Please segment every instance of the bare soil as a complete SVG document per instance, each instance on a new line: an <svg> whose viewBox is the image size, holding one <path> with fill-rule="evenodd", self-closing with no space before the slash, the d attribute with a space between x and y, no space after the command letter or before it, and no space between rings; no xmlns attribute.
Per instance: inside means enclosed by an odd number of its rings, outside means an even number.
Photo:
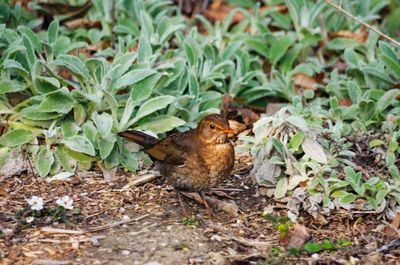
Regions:
<svg viewBox="0 0 400 265"><path fill-rule="evenodd" d="M340 211L329 217L326 224L320 223L306 214L300 216L298 222L306 228L308 233L307 242L335 241L339 239L351 241L353 245L332 251L324 251L315 256L302 251L297 258L287 250L288 238L280 236L279 232L271 222L263 217L264 209L273 209L274 216L287 216L285 205L261 195L248 176L251 160L245 156L238 160L232 177L219 187L239 206L239 216L232 216L220 210L209 211L203 206L185 197L184 205L189 212L185 217L175 191L163 179L159 178L139 186L129 186L138 178L146 174L156 174L150 169L144 169L137 175L121 172L110 182L106 182L99 172L81 172L67 181L48 182L28 174L7 179L0 185L0 228L2 232L0 240L0 264L357 264L400 264L400 252L397 246L384 251L379 251L382 246L389 246L399 235L390 236L381 229L388 225L371 213ZM64 195L70 195L74 200L74 207L81 209L80 213L68 215L69 223L53 223L50 217L38 217L31 223L27 223L22 210L28 206L25 201L33 195L43 196L47 207L54 206L56 199ZM211 195L221 200L229 201L229 199ZM48 230L49 227L66 230Z"/></svg>

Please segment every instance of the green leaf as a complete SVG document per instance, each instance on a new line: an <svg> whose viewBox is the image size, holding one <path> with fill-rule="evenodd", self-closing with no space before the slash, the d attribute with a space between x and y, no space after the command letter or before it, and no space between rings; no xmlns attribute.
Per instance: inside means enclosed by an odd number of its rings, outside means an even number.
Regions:
<svg viewBox="0 0 400 265"><path fill-rule="evenodd" d="M124 148L122 153L120 157L120 161L123 166L128 170L135 173L138 168L138 158L137 153L132 153L128 151L128 150Z"/></svg>
<svg viewBox="0 0 400 265"><path fill-rule="evenodd" d="M54 156L52 151L43 146L41 146L36 161L36 169L37 169L40 176L43 177L47 176L49 174L51 167L54 162Z"/></svg>
<svg viewBox="0 0 400 265"><path fill-rule="evenodd" d="M133 124L142 118L148 115L166 107L173 102L174 102L175 98L176 97L172 96L164 95L165 96L160 96L152 98L147 101L141 106L136 114L135 118L128 124L132 125Z"/></svg>
<svg viewBox="0 0 400 265"><path fill-rule="evenodd" d="M47 36L48 38L48 42L51 44L55 42L58 37L59 23L59 21L55 19L50 24L48 28Z"/></svg>
<svg viewBox="0 0 400 265"><path fill-rule="evenodd" d="M19 26L18 29L20 32L27 36L27 37L30 41L34 48L40 53L42 52L42 49L40 40L38 36L29 28L25 26Z"/></svg>
<svg viewBox="0 0 400 265"><path fill-rule="evenodd" d="M347 195L348 194L350 194L344 190L338 190L333 192L332 192L331 196L334 198L341 198ZM346 181L345 181L340 183L344 184L342 185L346 184L346 186L350 184Z"/></svg>
<svg viewBox="0 0 400 265"><path fill-rule="evenodd" d="M74 118L75 122L78 126L84 123L86 119L86 111L83 105L78 103L74 106Z"/></svg>
<svg viewBox="0 0 400 265"><path fill-rule="evenodd" d="M24 108L21 112L20 112L23 117L31 120L38 121L48 121L54 119L56 119L64 115L62 113L50 112L40 112L42 111L39 107L39 105L34 105L32 106Z"/></svg>
<svg viewBox="0 0 400 265"><path fill-rule="evenodd" d="M288 146L291 149L293 149L297 151L303 141L305 136L304 132L297 132L291 139Z"/></svg>
<svg viewBox="0 0 400 265"><path fill-rule="evenodd" d="M396 102L396 97L400 95L400 89L391 89L393 90L386 91L384 95L383 96L379 98L378 102L376 104L376 112L379 113L383 111L389 106L395 102Z"/></svg>
<svg viewBox="0 0 400 265"><path fill-rule="evenodd" d="M33 139L33 135L31 131L24 129L16 129L12 131L10 131L0 137L0 145L2 146L11 147L20 146L29 142Z"/></svg>
<svg viewBox="0 0 400 265"><path fill-rule="evenodd" d="M15 80L4 80L0 81L0 94L4 94L9 93L21 91L25 90L27 86L23 83Z"/></svg>
<svg viewBox="0 0 400 265"><path fill-rule="evenodd" d="M137 104L149 98L155 86L160 79L161 78L161 74L156 73L140 81L133 85L131 91L130 96L133 101L134 104Z"/></svg>
<svg viewBox="0 0 400 265"><path fill-rule="evenodd" d="M340 203L345 204L349 204L353 202L357 199L357 196L353 194L349 193L348 194L340 198Z"/></svg>
<svg viewBox="0 0 400 265"><path fill-rule="evenodd" d="M198 98L200 93L199 82L198 83L197 77L193 71L191 71L189 77L189 94L195 97L196 98Z"/></svg>
<svg viewBox="0 0 400 265"><path fill-rule="evenodd" d="M92 115L92 119L94 122L99 131L100 135L104 138L105 138L109 136L111 132L113 124L113 120L111 115L105 112L99 114L96 112L95 111Z"/></svg>
<svg viewBox="0 0 400 265"><path fill-rule="evenodd" d="M378 191L375 197L376 200L379 205L385 198L388 193L389 192L385 189L381 189L383 190Z"/></svg>
<svg viewBox="0 0 400 265"><path fill-rule="evenodd" d="M344 170L347 177L352 178L356 175L356 173L353 168L352 168L348 166L346 166Z"/></svg>
<svg viewBox="0 0 400 265"><path fill-rule="evenodd" d="M25 47L26 56L28 64L28 66L29 70L31 69L34 64L36 60L36 58L33 46L31 42L28 37L27 38L25 34L22 39L23 43L23 44Z"/></svg>
<svg viewBox="0 0 400 265"><path fill-rule="evenodd" d="M239 49L243 43L242 41L235 41L237 42L230 43L225 49L222 56L223 60L227 60L231 58L232 56L236 54L236 53Z"/></svg>
<svg viewBox="0 0 400 265"><path fill-rule="evenodd" d="M120 77L115 81L111 87L113 90L122 88L136 83L158 72L152 69L136 69L131 71L130 71Z"/></svg>
<svg viewBox="0 0 400 265"><path fill-rule="evenodd" d="M357 41L353 39L349 38L336 38L326 44L326 48L332 50L344 50L348 48L354 48L360 46L361 44Z"/></svg>
<svg viewBox="0 0 400 265"><path fill-rule="evenodd" d="M269 50L266 44L266 43L259 39L253 38L249 38L251 39L247 39L246 42L250 49L251 49L262 55L266 58L270 57L269 56Z"/></svg>
<svg viewBox="0 0 400 265"><path fill-rule="evenodd" d="M283 144L277 139L274 137L272 138L271 139L271 140L276 151L277 150L280 154L280 155L284 157L285 156L285 152Z"/></svg>
<svg viewBox="0 0 400 265"><path fill-rule="evenodd" d="M368 205L374 209L377 209L379 206L379 204L378 204L376 199L372 197L367 197L367 199Z"/></svg>
<svg viewBox="0 0 400 265"><path fill-rule="evenodd" d="M322 246L320 244L312 242L309 242L305 244L304 247L305 250L310 253L316 253L321 251L322 250L323 250Z"/></svg>
<svg viewBox="0 0 400 265"><path fill-rule="evenodd" d="M287 177L283 177L279 179L276 185L275 191L274 194L275 198L279 199L285 196L288 189L288 182Z"/></svg>
<svg viewBox="0 0 400 265"><path fill-rule="evenodd" d="M65 114L69 112L70 112L74 105L74 101L68 92L64 90L59 90L59 91L48 94L39 106L39 111L42 112L55 112Z"/></svg>
<svg viewBox="0 0 400 265"><path fill-rule="evenodd" d="M358 104L362 97L362 92L360 88L357 83L353 81L349 81L348 84L348 93L351 100L354 104Z"/></svg>
<svg viewBox="0 0 400 265"><path fill-rule="evenodd" d="M62 54L64 55L59 55L55 61L53 62L54 64L65 68L72 72L75 75L79 77L84 80L89 80L90 78L89 71L85 65L81 60L81 59L75 56Z"/></svg>
<svg viewBox="0 0 400 265"><path fill-rule="evenodd" d="M95 156L95 150L93 145L90 141L90 140L83 136L77 135L75 136L74 136L69 139L62 141L67 147L74 151L86 154L93 156Z"/></svg>
<svg viewBox="0 0 400 265"><path fill-rule="evenodd" d="M93 122L89 120L82 125L82 129L83 135L84 136L90 140L93 144L95 142L98 131Z"/></svg>
<svg viewBox="0 0 400 265"><path fill-rule="evenodd" d="M386 144L385 143L383 140L377 139L375 139L369 142L370 149L371 148L372 148L382 145Z"/></svg>
<svg viewBox="0 0 400 265"><path fill-rule="evenodd" d="M59 161L61 165L65 170L70 172L73 171L74 171L74 160L69 156L68 155L66 151L62 146L58 146L55 152L55 155Z"/></svg>
<svg viewBox="0 0 400 265"><path fill-rule="evenodd" d="M116 143L116 138L113 134L112 137L110 136L106 138L100 137L98 137L97 142L97 143L99 150L100 157L103 159L106 159L110 154L113 149L114 145L115 141Z"/></svg>
<svg viewBox="0 0 400 265"><path fill-rule="evenodd" d="M157 134L169 131L177 127L184 125L186 122L183 120L173 116L163 115L154 118L144 123L137 127L136 126L137 129L148 130L153 132Z"/></svg>
<svg viewBox="0 0 400 265"><path fill-rule="evenodd" d="M60 84L58 80L55 78L50 77L36 76L34 80L34 83L35 87L40 93L45 94L58 90L60 88Z"/></svg>
<svg viewBox="0 0 400 265"><path fill-rule="evenodd" d="M69 118L69 117L64 120L63 121L61 125L61 130L65 138L69 138L73 136L77 135L80 130L80 127L76 125L72 118Z"/></svg>
<svg viewBox="0 0 400 265"><path fill-rule="evenodd" d="M383 54L382 54L381 58L387 67L396 77L400 79L400 59L399 55L395 52L395 50L391 48L388 44L382 41L380 41L379 46Z"/></svg>
<svg viewBox="0 0 400 265"><path fill-rule="evenodd" d="M141 36L139 40L138 58L138 62L142 63L147 62L148 62L152 54L152 48L148 37Z"/></svg>
<svg viewBox="0 0 400 265"><path fill-rule="evenodd" d="M186 57L190 66L194 66L196 64L198 57L198 53L196 48L195 45L191 39L187 39L187 41L183 43L183 47L185 52Z"/></svg>
<svg viewBox="0 0 400 265"><path fill-rule="evenodd" d="M288 36L284 36L275 41L273 43L270 50L269 51L269 58L272 64L275 65L277 64L280 59L284 56L288 49L293 43L294 42L293 38L292 38Z"/></svg>

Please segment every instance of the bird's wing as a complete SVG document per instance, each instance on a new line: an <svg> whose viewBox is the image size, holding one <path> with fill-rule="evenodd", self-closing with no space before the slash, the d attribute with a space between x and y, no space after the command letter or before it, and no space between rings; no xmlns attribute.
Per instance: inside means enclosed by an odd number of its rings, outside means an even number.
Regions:
<svg viewBox="0 0 400 265"><path fill-rule="evenodd" d="M175 134L162 140L158 143L145 151L152 157L160 161L162 161L168 164L180 165L184 165L187 157L196 144L196 143L190 141L191 137L189 137L190 133L178 133L180 134Z"/></svg>

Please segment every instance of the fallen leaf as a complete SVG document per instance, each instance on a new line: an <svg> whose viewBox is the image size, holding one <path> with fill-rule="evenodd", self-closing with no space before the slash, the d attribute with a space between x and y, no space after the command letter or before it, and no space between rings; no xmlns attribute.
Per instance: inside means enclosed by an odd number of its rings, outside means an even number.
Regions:
<svg viewBox="0 0 400 265"><path fill-rule="evenodd" d="M352 104L352 103L351 99L346 99L342 98L338 100L339 105L342 106L351 106Z"/></svg>
<svg viewBox="0 0 400 265"><path fill-rule="evenodd" d="M268 116L272 116L277 112L283 107L284 107L284 104L280 103L268 103L267 107L266 108L266 113Z"/></svg>
<svg viewBox="0 0 400 265"><path fill-rule="evenodd" d="M241 115L244 123L247 125L253 124L254 123L259 120L259 114L258 114L252 110L248 108L237 108L237 109Z"/></svg>
<svg viewBox="0 0 400 265"><path fill-rule="evenodd" d="M328 33L328 37L331 39L340 38L348 38L353 39L361 43L365 43L367 41L368 37L368 30L364 27L363 27L359 30L360 31L356 33L349 31L341 31Z"/></svg>
<svg viewBox="0 0 400 265"><path fill-rule="evenodd" d="M291 231L289 232L287 241L288 243L287 244L288 248L302 248L309 234L306 227L300 224L296 223Z"/></svg>
<svg viewBox="0 0 400 265"><path fill-rule="evenodd" d="M315 140L309 137L306 137L303 141L301 145L304 152L304 153L312 159L320 163L325 164L328 162L327 157L324 151L322 146Z"/></svg>
<svg viewBox="0 0 400 265"><path fill-rule="evenodd" d="M5 197L6 197L10 194L2 187L0 187L0 196Z"/></svg>
<svg viewBox="0 0 400 265"><path fill-rule="evenodd" d="M15 175L21 174L24 171L28 170L29 165L26 159L23 159L22 155L16 153L11 155L10 157L3 167L1 167L0 172L0 176L1 176L5 179L6 179Z"/></svg>
<svg viewBox="0 0 400 265"><path fill-rule="evenodd" d="M375 265L382 264L382 254L377 252L374 252L365 256L361 259L361 263L359 264L371 265Z"/></svg>
<svg viewBox="0 0 400 265"><path fill-rule="evenodd" d="M231 10L232 10L237 7L227 4L223 1L217 0L219 1L213 1L213 2L209 7L208 9L204 11L204 16L210 20L211 22L215 22L218 21L223 22ZM269 9L275 8L278 11L276 12L285 13L287 12L287 6L285 5L265 5L259 9L259 13L261 13ZM232 20L232 24L235 24L242 21L245 17L242 13L238 12L234 15L234 16ZM250 13L254 12L250 9L246 10Z"/></svg>
<svg viewBox="0 0 400 265"><path fill-rule="evenodd" d="M239 133L245 130L247 126L244 124L240 122L238 122L234 120L228 120L230 128L231 128L237 132L235 133Z"/></svg>
<svg viewBox="0 0 400 265"><path fill-rule="evenodd" d="M294 74L293 78L295 86L296 86L297 90L296 92L300 89L306 89L315 91L317 88L317 82L314 78L302 73L296 73L298 74Z"/></svg>
<svg viewBox="0 0 400 265"><path fill-rule="evenodd" d="M394 230L396 229L399 230L400 224L400 213L397 213L396 217L393 220L390 226L388 225L383 229L382 233L389 236L396 236L398 235L398 231Z"/></svg>

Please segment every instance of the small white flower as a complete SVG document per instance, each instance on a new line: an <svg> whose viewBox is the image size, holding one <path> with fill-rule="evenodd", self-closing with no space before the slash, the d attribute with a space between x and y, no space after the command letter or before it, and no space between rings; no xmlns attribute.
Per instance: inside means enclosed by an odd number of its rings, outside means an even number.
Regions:
<svg viewBox="0 0 400 265"><path fill-rule="evenodd" d="M43 199L41 197L37 196L32 196L30 200L29 198L27 201L30 206L31 206L31 210L36 210L38 211L43 209L44 203Z"/></svg>
<svg viewBox="0 0 400 265"><path fill-rule="evenodd" d="M32 223L33 222L35 218L32 216L30 216L26 218L26 222L28 223Z"/></svg>
<svg viewBox="0 0 400 265"><path fill-rule="evenodd" d="M288 211L287 216L290 220L292 223L296 223L297 221L297 215L296 215L289 210Z"/></svg>
<svg viewBox="0 0 400 265"><path fill-rule="evenodd" d="M64 196L64 197L57 199L56 203L60 206L66 209L71 210L73 209L73 199L68 196Z"/></svg>

